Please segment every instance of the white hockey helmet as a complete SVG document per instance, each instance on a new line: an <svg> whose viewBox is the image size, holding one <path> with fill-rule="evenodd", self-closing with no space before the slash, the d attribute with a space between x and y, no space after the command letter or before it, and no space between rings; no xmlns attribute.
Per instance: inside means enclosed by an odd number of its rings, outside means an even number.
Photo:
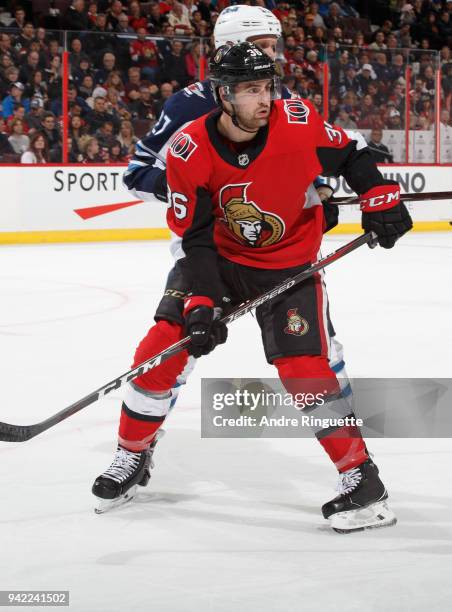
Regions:
<svg viewBox="0 0 452 612"><path fill-rule="evenodd" d="M224 9L219 15L215 24L214 33L215 49L230 42L234 44L245 42L250 38L259 36L263 37L272 36L279 38L281 35L281 25L279 21L271 11L260 6L234 5Z"/></svg>

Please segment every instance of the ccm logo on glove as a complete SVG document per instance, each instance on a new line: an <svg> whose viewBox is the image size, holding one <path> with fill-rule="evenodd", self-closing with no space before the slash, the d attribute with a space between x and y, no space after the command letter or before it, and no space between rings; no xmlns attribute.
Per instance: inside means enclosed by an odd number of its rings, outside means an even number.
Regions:
<svg viewBox="0 0 452 612"><path fill-rule="evenodd" d="M374 210L383 211L392 208L400 203L400 185L382 185L380 186L376 186L360 196L360 209L364 212L373 212Z"/></svg>

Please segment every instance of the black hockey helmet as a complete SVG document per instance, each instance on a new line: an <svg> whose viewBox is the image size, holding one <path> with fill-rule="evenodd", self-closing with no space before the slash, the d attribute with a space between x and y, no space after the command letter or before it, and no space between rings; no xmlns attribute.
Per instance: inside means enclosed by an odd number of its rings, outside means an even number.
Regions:
<svg viewBox="0 0 452 612"><path fill-rule="evenodd" d="M250 42L244 42L237 44L227 44L220 47L214 52L209 64L211 86L217 103L222 104L217 91L219 87L223 87L225 99L230 102L234 102L234 91L233 86L242 82L269 79L273 79L272 98L276 99L281 97L281 90L279 78L276 74L275 64L273 60L256 45Z"/></svg>

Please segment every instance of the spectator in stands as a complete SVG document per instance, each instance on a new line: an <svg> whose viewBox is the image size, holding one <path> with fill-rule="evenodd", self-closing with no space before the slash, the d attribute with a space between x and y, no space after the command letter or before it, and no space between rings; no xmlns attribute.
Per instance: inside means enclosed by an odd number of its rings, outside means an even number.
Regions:
<svg viewBox="0 0 452 612"><path fill-rule="evenodd" d="M15 119L19 119L23 121L24 123L24 133L28 133L28 126L25 121L25 117L26 113L24 105L20 103L16 103L14 106L13 115L7 119L7 124L9 128Z"/></svg>
<svg viewBox="0 0 452 612"><path fill-rule="evenodd" d="M14 154L14 151L11 146L8 140L8 134L5 121L1 116L0 118L0 157L5 154Z"/></svg>
<svg viewBox="0 0 452 612"><path fill-rule="evenodd" d="M76 87L73 83L70 83L68 87L68 101L69 105L75 104L79 106L81 110L81 114L84 115L89 112L91 109L87 102L79 93Z"/></svg>
<svg viewBox="0 0 452 612"><path fill-rule="evenodd" d="M319 84L322 72L322 67L318 59L318 53L314 50L309 50L306 55L306 61L304 65L304 71L308 78L312 78L316 84Z"/></svg>
<svg viewBox="0 0 452 612"><path fill-rule="evenodd" d="M50 156L46 139L43 133L37 132L31 136L29 147L22 155L20 161L23 164L28 164L49 163L50 159Z"/></svg>
<svg viewBox="0 0 452 612"><path fill-rule="evenodd" d="M85 140L82 145L83 151L82 150L83 157L82 162L88 164L96 164L103 163L103 159L100 154L100 149L98 141L95 137L90 137Z"/></svg>
<svg viewBox="0 0 452 612"><path fill-rule="evenodd" d="M331 123L335 123L336 120L339 114L340 105L339 104L339 99L337 95L333 93L332 93L329 98L329 108L328 121Z"/></svg>
<svg viewBox="0 0 452 612"><path fill-rule="evenodd" d="M121 99L124 99L126 94L124 84L121 75L121 71L113 70L108 77L105 83L105 87L106 87L108 92L110 88L114 88L117 92Z"/></svg>
<svg viewBox="0 0 452 612"><path fill-rule="evenodd" d="M156 117L159 117L164 104L168 98L170 98L174 91L174 88L172 84L168 82L164 82L160 87L159 94L160 97L156 100L155 99L154 105Z"/></svg>
<svg viewBox="0 0 452 612"><path fill-rule="evenodd" d="M178 89L184 87L188 84L189 78L186 68L185 59L183 53L183 43L178 40L173 40L171 46L171 52L170 56L166 58L163 73L166 80L170 81L175 89Z"/></svg>
<svg viewBox="0 0 452 612"><path fill-rule="evenodd" d="M352 107L346 105L342 105L339 109L338 117L335 120L335 124L345 129L357 129L357 123L352 119L351 115L352 111Z"/></svg>
<svg viewBox="0 0 452 612"><path fill-rule="evenodd" d="M175 0L172 7L171 11L167 14L168 19L168 23L173 27L176 35L180 35L191 36L193 29L189 17L188 11L186 7L182 4L176 0Z"/></svg>
<svg viewBox="0 0 452 612"><path fill-rule="evenodd" d="M198 4L198 9L201 13L202 17L206 22L210 22L211 20L211 12L213 9L212 5L210 0L201 0Z"/></svg>
<svg viewBox="0 0 452 612"><path fill-rule="evenodd" d="M18 6L15 8L14 15L14 19L9 25L10 29L11 28L22 30L25 25L26 21L26 14L24 9L22 6Z"/></svg>
<svg viewBox="0 0 452 612"><path fill-rule="evenodd" d="M53 57L62 55L63 50L60 46L59 41L55 39L51 39L49 42L48 49L46 53L47 58L46 56L47 63L50 63Z"/></svg>
<svg viewBox="0 0 452 612"><path fill-rule="evenodd" d="M147 21L146 17L142 14L141 7L140 3L136 0L132 0L129 5L129 24L137 33L139 28L144 28L146 32L147 25Z"/></svg>
<svg viewBox="0 0 452 612"><path fill-rule="evenodd" d="M133 127L131 121L123 120L121 122L120 131L118 136L118 140L122 147L122 155L126 157L132 156L135 150L135 146L138 140L134 134Z"/></svg>
<svg viewBox="0 0 452 612"><path fill-rule="evenodd" d="M127 161L122 152L121 143L117 140L113 140L110 144L108 148L109 159L109 163L123 163Z"/></svg>
<svg viewBox="0 0 452 612"><path fill-rule="evenodd" d="M413 46L413 42L411 34L411 28L410 24L402 24L399 30L395 31L395 34L397 38L399 48L410 48Z"/></svg>
<svg viewBox="0 0 452 612"><path fill-rule="evenodd" d="M370 44L368 48L371 50L376 51L383 51L387 49L387 47L385 43L385 33L381 30L380 30L375 33L374 37L374 41Z"/></svg>
<svg viewBox="0 0 452 612"><path fill-rule="evenodd" d="M376 75L371 65L367 63L365 63L360 70L357 75L356 79L362 92L367 92L367 87L369 83L376 79Z"/></svg>
<svg viewBox="0 0 452 612"><path fill-rule="evenodd" d="M20 155L28 149L30 141L28 136L24 132L24 122L20 119L14 119L10 126L11 130L11 134L8 139L9 143L16 154Z"/></svg>
<svg viewBox="0 0 452 612"><path fill-rule="evenodd" d="M82 83L78 86L78 91L81 97L86 100L92 96L94 89L94 80L92 76L88 74L83 78Z"/></svg>
<svg viewBox="0 0 452 612"><path fill-rule="evenodd" d="M30 111L29 100L23 97L25 88L21 82L16 82L11 85L9 95L4 98L2 102L2 113L4 118L9 118L13 113L15 104L22 104L25 108L26 112Z"/></svg>
<svg viewBox="0 0 452 612"><path fill-rule="evenodd" d="M302 68L305 66L305 52L304 48L300 45L293 49L287 56L287 61L284 67L285 74L291 74L295 69L298 66Z"/></svg>
<svg viewBox="0 0 452 612"><path fill-rule="evenodd" d="M116 58L114 54L110 52L103 53L102 62L102 68L98 69L95 74L94 80L96 85L104 85L113 71L116 71Z"/></svg>
<svg viewBox="0 0 452 612"><path fill-rule="evenodd" d="M112 0L109 10L106 12L108 13L107 20L112 30L116 30L119 24L119 19L123 12L124 8L122 4L121 0Z"/></svg>
<svg viewBox="0 0 452 612"><path fill-rule="evenodd" d="M104 122L100 128L94 134L98 141L100 148L108 148L112 141L115 140L114 129L113 122L109 120Z"/></svg>
<svg viewBox="0 0 452 612"><path fill-rule="evenodd" d="M134 134L132 122L124 120L125 121L121 121L121 126L119 131L118 140L121 144L122 148L122 156L127 157L132 156L135 150L135 146L139 139Z"/></svg>
<svg viewBox="0 0 452 612"><path fill-rule="evenodd" d="M40 66L40 60L39 53L35 51L30 51L27 55L25 65L24 63L20 69L19 76L19 80L24 83L29 83L33 74Z"/></svg>
<svg viewBox="0 0 452 612"><path fill-rule="evenodd" d="M401 77L404 77L405 71L405 64L404 60L403 55L399 53L395 53L392 58L390 69L390 81L395 81Z"/></svg>
<svg viewBox="0 0 452 612"><path fill-rule="evenodd" d="M339 96L343 97L348 90L354 90L359 96L363 96L363 92L361 88L360 82L357 78L357 72L354 64L349 64L346 69L345 74L339 84L338 91Z"/></svg>
<svg viewBox="0 0 452 612"><path fill-rule="evenodd" d="M3 72L0 87L1 96L4 97L9 94L11 87L15 83L19 80L18 78L19 72L18 68L14 66L10 63ZM5 55L3 59L6 57Z"/></svg>
<svg viewBox="0 0 452 612"><path fill-rule="evenodd" d="M117 18L118 23L114 30L116 32L122 34L134 34L135 30L131 27L129 23L129 19L126 13L121 13Z"/></svg>
<svg viewBox="0 0 452 612"><path fill-rule="evenodd" d="M387 65L387 57L385 53L377 53L373 67L378 80L384 85L382 86L388 86L390 82L392 74L391 68Z"/></svg>
<svg viewBox="0 0 452 612"><path fill-rule="evenodd" d="M142 77L156 83L158 77L159 69L158 51L154 41L146 39L147 33L146 28L140 26L137 30L137 39L130 44L130 57L133 63L138 66L141 70Z"/></svg>
<svg viewBox="0 0 452 612"><path fill-rule="evenodd" d="M341 10L339 4L335 2L330 4L329 9L328 15L324 17L324 26L330 30L334 29L336 27L344 28L344 19L341 14Z"/></svg>
<svg viewBox="0 0 452 612"><path fill-rule="evenodd" d="M96 17L95 25L92 28L93 35L89 37L87 47L90 54L93 58L96 66L106 51L113 51L116 40L112 35L110 26L107 21L107 16L103 13L99 13Z"/></svg>
<svg viewBox="0 0 452 612"><path fill-rule="evenodd" d="M77 69L80 63L80 59L85 56L84 52L83 52L81 40L78 38L73 38L71 42L71 51L69 55L69 61L72 69Z"/></svg>
<svg viewBox="0 0 452 612"><path fill-rule="evenodd" d="M44 134L47 140L49 150L50 160L54 162L61 161L61 136L57 124L55 115L49 111L43 113L40 131Z"/></svg>
<svg viewBox="0 0 452 612"><path fill-rule="evenodd" d="M83 54L80 58L79 66L71 71L71 74L74 82L79 88L82 83L84 79L87 75L91 76L94 84L94 71L91 66L91 64L87 55Z"/></svg>
<svg viewBox="0 0 452 612"><path fill-rule="evenodd" d="M64 28L68 30L75 31L85 31L91 29L91 23L88 16L85 12L85 0L73 0L72 5L68 9L65 15L63 22Z"/></svg>
<svg viewBox="0 0 452 612"><path fill-rule="evenodd" d="M159 3L154 1L150 8L147 26L148 30L152 33L157 33L161 32L163 26L167 21L167 17L161 13Z"/></svg>
<svg viewBox="0 0 452 612"><path fill-rule="evenodd" d="M92 135L107 121L112 121L114 128L115 135L119 129L120 122L115 112L111 113L107 112L107 107L106 98L103 96L97 96L93 95L94 99L93 106L93 110L87 114L86 119L88 130Z"/></svg>
<svg viewBox="0 0 452 612"><path fill-rule="evenodd" d="M372 129L368 143L370 152L376 163L393 163L393 157L390 152L387 146L382 143L382 139L383 133L381 129Z"/></svg>
<svg viewBox="0 0 452 612"><path fill-rule="evenodd" d="M391 130L399 130L403 129L403 124L400 112L397 109L393 108L389 110L387 122L387 128Z"/></svg>
<svg viewBox="0 0 452 612"><path fill-rule="evenodd" d="M96 24L97 17L98 11L97 2L93 1L90 1L88 5L88 9L87 14L89 21L90 28L94 27Z"/></svg>
<svg viewBox="0 0 452 612"><path fill-rule="evenodd" d="M148 84L147 86L144 82L140 87L138 98L130 103L128 106L133 119L155 121L156 116L151 93Z"/></svg>
<svg viewBox="0 0 452 612"><path fill-rule="evenodd" d="M322 94L318 93L315 93L312 97L312 102L315 108L320 115L323 115L323 98Z"/></svg>
<svg viewBox="0 0 452 612"><path fill-rule="evenodd" d="M87 130L84 122L82 118L77 115L73 115L70 120L69 131L70 137L72 138L73 144L76 144L78 149L78 144L80 139L87 134Z"/></svg>
<svg viewBox="0 0 452 612"><path fill-rule="evenodd" d="M3 58L9 57L10 61L9 65L13 65L14 63L18 62L18 55L16 51L12 45L11 36L5 33L0 33L0 55L2 58L2 67L5 68L9 66L4 66L3 62Z"/></svg>
<svg viewBox="0 0 452 612"><path fill-rule="evenodd" d="M198 80L199 76L200 63L201 59L200 52L200 42L195 42L191 44L189 51L185 56L185 61L187 74L191 82Z"/></svg>
<svg viewBox="0 0 452 612"><path fill-rule="evenodd" d="M141 84L141 68L133 66L128 69L128 80L125 86L126 98L128 98L130 90L134 90L138 91Z"/></svg>
<svg viewBox="0 0 452 612"><path fill-rule="evenodd" d="M36 98L31 100L30 105L30 112L25 115L25 120L31 132L32 131L40 130L41 126L42 117L44 112L42 100Z"/></svg>
<svg viewBox="0 0 452 612"><path fill-rule="evenodd" d="M14 46L16 50L21 54L25 53L29 50L30 45L34 40L34 27L32 23L26 22L24 26L21 30L20 34L15 40Z"/></svg>
<svg viewBox="0 0 452 612"><path fill-rule="evenodd" d="M37 70L31 77L31 79L25 90L25 97L30 99L41 99L44 105L48 100L47 88L47 84L44 80L43 70Z"/></svg>
<svg viewBox="0 0 452 612"><path fill-rule="evenodd" d="M53 105L61 99L62 91L61 60L62 59L58 56L54 56L51 61L49 67L45 70L47 86L48 95L51 100Z"/></svg>

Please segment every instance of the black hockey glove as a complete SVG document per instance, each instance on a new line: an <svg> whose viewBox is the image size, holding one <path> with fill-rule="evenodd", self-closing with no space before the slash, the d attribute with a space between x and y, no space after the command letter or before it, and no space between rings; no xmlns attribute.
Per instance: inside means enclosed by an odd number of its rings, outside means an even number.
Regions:
<svg viewBox="0 0 452 612"><path fill-rule="evenodd" d="M168 186L167 181L166 170L163 170L156 180L154 186L154 196L161 201L166 202L168 201Z"/></svg>
<svg viewBox="0 0 452 612"><path fill-rule="evenodd" d="M389 181L384 184L373 188L364 194L360 196L360 204L362 212L362 227L366 232L373 231L377 234L379 245L387 249L392 248L398 239L413 227L412 219L404 203L400 201L400 187L396 182Z"/></svg>
<svg viewBox="0 0 452 612"><path fill-rule="evenodd" d="M334 189L326 184L318 186L316 189L320 197L322 203L324 220L323 221L323 233L326 233L338 225L339 218L339 209L338 205L330 202L329 200L333 197Z"/></svg>
<svg viewBox="0 0 452 612"><path fill-rule="evenodd" d="M221 310L208 304L208 299L198 296L194 296L186 300L186 306L184 311L185 319L185 334L191 336L191 343L187 349L188 353L198 358L211 352L217 345L225 343L227 338L228 332L227 326L219 321L219 314ZM197 304L193 308L193 303Z"/></svg>

